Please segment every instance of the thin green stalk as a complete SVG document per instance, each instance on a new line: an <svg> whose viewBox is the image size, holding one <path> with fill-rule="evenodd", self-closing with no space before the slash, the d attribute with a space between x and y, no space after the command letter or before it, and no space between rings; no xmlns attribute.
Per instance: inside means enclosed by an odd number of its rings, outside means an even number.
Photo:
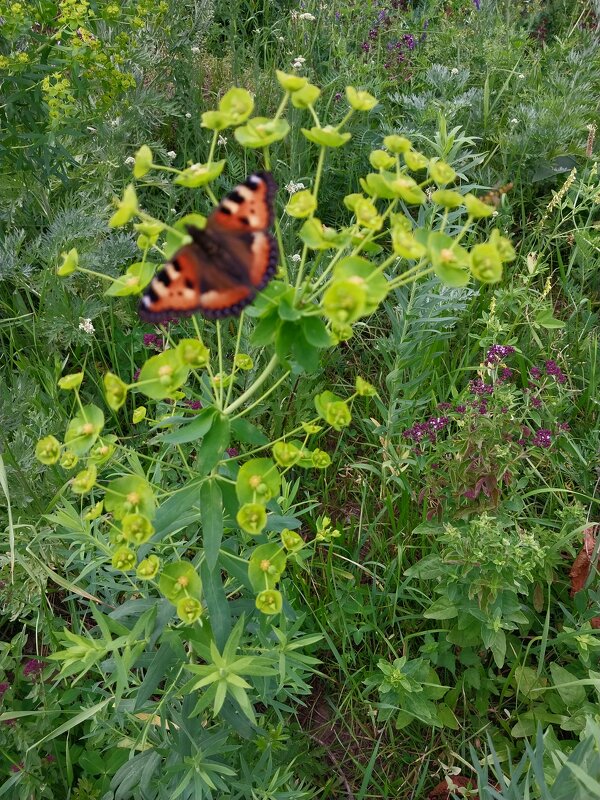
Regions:
<svg viewBox="0 0 600 800"><path fill-rule="evenodd" d="M223 410L224 414L230 415L238 408L243 405L251 397L252 397L268 377L273 371L278 361L277 355L273 355L263 371L249 388L233 402Z"/></svg>
<svg viewBox="0 0 600 800"><path fill-rule="evenodd" d="M227 391L225 401L225 405L229 404L231 396L233 390L234 380L233 380L237 371L236 360L236 356L238 355L244 318L244 311L242 311L238 323L238 328L234 353L232 361L232 370L230 375L231 379Z"/></svg>

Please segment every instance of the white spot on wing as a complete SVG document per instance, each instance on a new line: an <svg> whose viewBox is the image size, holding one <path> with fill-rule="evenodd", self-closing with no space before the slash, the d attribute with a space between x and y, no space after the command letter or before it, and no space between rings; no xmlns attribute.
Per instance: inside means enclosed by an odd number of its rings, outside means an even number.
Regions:
<svg viewBox="0 0 600 800"><path fill-rule="evenodd" d="M224 199L221 203L221 205L229 210L233 213L235 213L240 205L229 199Z"/></svg>
<svg viewBox="0 0 600 800"><path fill-rule="evenodd" d="M253 194L252 190L245 186L241 185L237 187L236 191L246 200L253 196Z"/></svg>

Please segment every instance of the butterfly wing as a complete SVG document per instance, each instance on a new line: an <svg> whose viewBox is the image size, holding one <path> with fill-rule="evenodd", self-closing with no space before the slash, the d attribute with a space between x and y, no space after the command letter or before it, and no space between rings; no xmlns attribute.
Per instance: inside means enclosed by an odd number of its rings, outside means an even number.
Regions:
<svg viewBox="0 0 600 800"><path fill-rule="evenodd" d="M273 200L277 186L269 172L251 175L224 198L208 219L204 230L187 227L193 241L176 252L171 260L157 274L142 297L139 309L140 317L145 321L159 323L170 317L188 316L199 311L206 317L215 318L236 315L254 299L255 294L263 288L275 274L278 258L278 249L274 238L267 229L273 222Z"/></svg>

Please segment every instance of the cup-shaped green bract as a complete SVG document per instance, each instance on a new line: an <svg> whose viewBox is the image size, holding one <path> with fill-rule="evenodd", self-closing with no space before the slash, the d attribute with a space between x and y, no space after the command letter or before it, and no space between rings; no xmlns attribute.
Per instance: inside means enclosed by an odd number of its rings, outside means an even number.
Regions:
<svg viewBox="0 0 600 800"><path fill-rule="evenodd" d="M108 406L113 410L119 410L125 404L128 388L126 383L113 373L109 372L104 375L103 380L105 395L105 400Z"/></svg>
<svg viewBox="0 0 600 800"><path fill-rule="evenodd" d="M240 503L257 503L266 504L272 499L278 497L281 483L281 477L274 462L268 458L247 460L241 467L236 478L236 493Z"/></svg>
<svg viewBox="0 0 600 800"><path fill-rule="evenodd" d="M181 339L178 344L176 349L182 363L194 369L198 369L206 367L209 362L210 356L210 351L203 343L197 339Z"/></svg>
<svg viewBox="0 0 600 800"><path fill-rule="evenodd" d="M412 171L419 171L426 168L429 163L429 159L421 153L414 150L410 149L403 152L404 160L408 168Z"/></svg>
<svg viewBox="0 0 600 800"><path fill-rule="evenodd" d="M229 119L232 125L238 126L247 120L250 116L254 107L254 100L248 91L243 88L234 87L227 91L220 100L219 105L219 111L226 115Z"/></svg>
<svg viewBox="0 0 600 800"><path fill-rule="evenodd" d="M136 513L124 515L122 522L122 530L126 540L137 546L143 544L151 538L154 532L154 528L150 520L142 514Z"/></svg>
<svg viewBox="0 0 600 800"><path fill-rule="evenodd" d="M476 279L483 283L495 283L501 280L503 271L502 262L498 249L494 244L488 243L483 243L474 246L470 252L470 256L471 272Z"/></svg>
<svg viewBox="0 0 600 800"><path fill-rule="evenodd" d="M137 215L138 209L138 204L136 192L132 184L129 184L125 189L122 200L119 201L117 210L109 220L109 227L119 227L124 225Z"/></svg>
<svg viewBox="0 0 600 800"><path fill-rule="evenodd" d="M307 83L306 85L293 93L291 98L292 104L295 108L306 109L313 105L317 100L321 94L321 90L313 84Z"/></svg>
<svg viewBox="0 0 600 800"><path fill-rule="evenodd" d="M279 83L284 90L290 92L295 92L303 88L308 82L308 78L297 75L285 73L279 70L276 70L276 76Z"/></svg>
<svg viewBox="0 0 600 800"><path fill-rule="evenodd" d="M366 193L373 197L388 199L396 198L398 194L391 186L391 182L395 176L391 173L382 170L380 173L369 173L363 178L359 179L361 186ZM353 200L353 211L358 201ZM360 194L358 198L362 197Z"/></svg>
<svg viewBox="0 0 600 800"><path fill-rule="evenodd" d="M184 597L177 602L176 609L178 617L186 624L190 625L199 620L202 614L202 605L200 601L194 597Z"/></svg>
<svg viewBox="0 0 600 800"><path fill-rule="evenodd" d="M355 385L356 391L359 396L376 396L377 392L376 388L370 383L365 380L360 376L356 376Z"/></svg>
<svg viewBox="0 0 600 800"><path fill-rule="evenodd" d="M134 161L133 174L136 179L144 177L150 170L152 166L152 152L149 146L146 145L142 145L135 154Z"/></svg>
<svg viewBox="0 0 600 800"><path fill-rule="evenodd" d="M317 448L312 452L311 456L312 464L315 468L320 469L326 469L331 463L331 457L327 452Z"/></svg>
<svg viewBox="0 0 600 800"><path fill-rule="evenodd" d="M153 580L159 572L161 565L160 559L156 555L152 554L140 562L136 570L136 575L139 579L146 580Z"/></svg>
<svg viewBox="0 0 600 800"><path fill-rule="evenodd" d="M172 396L175 391L186 382L189 372L189 366L183 363L177 349L169 349L148 359L141 369L136 386L139 391L149 398L157 400Z"/></svg>
<svg viewBox="0 0 600 800"><path fill-rule="evenodd" d="M383 224L383 219L379 213L373 200L365 197L357 200L354 204L354 211L358 224L364 228L375 231L380 230Z"/></svg>
<svg viewBox="0 0 600 800"><path fill-rule="evenodd" d="M252 369L254 365L253 359L249 355L242 353L237 353L234 359L234 363L237 368L241 370L247 371Z"/></svg>
<svg viewBox="0 0 600 800"><path fill-rule="evenodd" d="M63 451L60 457L60 466L64 468L69 470L75 467L79 460L78 456L70 450L66 449L68 450Z"/></svg>
<svg viewBox="0 0 600 800"><path fill-rule="evenodd" d="M110 481L106 488L104 502L106 511L111 512L116 520L122 520L127 514L140 513L152 520L155 510L155 498L151 487L145 479L137 475L127 475Z"/></svg>
<svg viewBox="0 0 600 800"><path fill-rule="evenodd" d="M50 465L55 463L59 460L61 451L61 444L54 436L48 435L37 442L35 450L35 456L40 462L46 465Z"/></svg>
<svg viewBox="0 0 600 800"><path fill-rule="evenodd" d="M446 189L441 189L432 193L431 198L433 202L445 208L450 209L456 208L462 205L463 201L463 196L454 190Z"/></svg>
<svg viewBox="0 0 600 800"><path fill-rule="evenodd" d="M99 439L92 447L89 452L88 457L89 461L98 465L105 463L111 458L115 451L116 447L116 436L109 434Z"/></svg>
<svg viewBox="0 0 600 800"><path fill-rule="evenodd" d="M203 164L199 163L192 164L184 170L174 179L174 183L189 188L198 188L208 184L215 180L222 172L226 163L225 159L216 162Z"/></svg>
<svg viewBox="0 0 600 800"><path fill-rule="evenodd" d="M132 423L137 424L145 419L147 414L147 410L145 406L139 406L134 409L132 416Z"/></svg>
<svg viewBox="0 0 600 800"><path fill-rule="evenodd" d="M387 278L369 261L359 256L347 256L339 261L334 268L333 276L335 280L347 280L362 288L365 292L365 302L363 311L360 316L372 314L386 297L389 290Z"/></svg>
<svg viewBox="0 0 600 800"><path fill-rule="evenodd" d="M214 110L204 112L201 116L201 126L214 131L219 131L231 126L233 123L231 118L225 112Z"/></svg>
<svg viewBox="0 0 600 800"><path fill-rule="evenodd" d="M374 169L384 169L386 170L391 169L396 165L396 159L384 150L376 149L369 154L369 160Z"/></svg>
<svg viewBox="0 0 600 800"><path fill-rule="evenodd" d="M327 391L315 396L315 406L318 414L322 418L336 430L340 430L350 424L351 420L351 412L349 407L346 402L330 391Z"/></svg>
<svg viewBox="0 0 600 800"><path fill-rule="evenodd" d="M69 252L65 252L61 253L62 262L56 270L58 276L64 277L69 275L76 271L79 261L78 252L76 248L72 248Z"/></svg>
<svg viewBox="0 0 600 800"><path fill-rule="evenodd" d="M289 125L285 119L271 119L263 117L258 117L250 119L246 125L236 128L234 135L236 139L242 146L250 148L259 148L264 147L282 139L286 136L289 131Z"/></svg>
<svg viewBox="0 0 600 800"><path fill-rule="evenodd" d="M343 324L350 324L360 318L365 312L367 293L364 282L350 279L334 278L324 293L322 300L323 313L331 320Z"/></svg>
<svg viewBox="0 0 600 800"><path fill-rule="evenodd" d="M281 612L283 603L283 599L281 593L275 589L261 591L257 596L256 601L256 608L263 613L269 615L273 615Z"/></svg>
<svg viewBox="0 0 600 800"><path fill-rule="evenodd" d="M426 195L413 178L403 172L400 176L393 176L387 180L388 187L393 192L395 196L403 200L409 204L423 204L426 199Z"/></svg>
<svg viewBox="0 0 600 800"><path fill-rule="evenodd" d="M470 281L469 262L469 253L459 245L448 235L438 231L428 232L427 241L428 253L435 271L439 278L446 284L453 287L463 287Z"/></svg>
<svg viewBox="0 0 600 800"><path fill-rule="evenodd" d="M302 452L296 445L290 442L279 441L274 444L272 449L273 455L278 464L284 468L292 466L300 460Z"/></svg>
<svg viewBox="0 0 600 800"><path fill-rule="evenodd" d="M96 441L104 425L104 415L101 409L94 405L85 405L80 411L70 422L65 433L65 443L71 452L78 456L82 456L89 451L92 446Z"/></svg>
<svg viewBox="0 0 600 800"><path fill-rule="evenodd" d="M354 110L363 111L369 111L377 105L378 101L374 96L363 90L358 90L351 86L346 86L346 96L350 105Z"/></svg>
<svg viewBox="0 0 600 800"><path fill-rule="evenodd" d="M285 552L279 543L268 543L256 547L250 558L248 568L248 573L249 579L254 591L260 591L269 588L274 588L279 581L285 569L287 558Z"/></svg>
<svg viewBox="0 0 600 800"><path fill-rule="evenodd" d="M304 547L305 543L301 536L297 532L286 529L282 530L280 535L283 546L288 552L294 553L299 551Z"/></svg>
<svg viewBox="0 0 600 800"><path fill-rule="evenodd" d="M84 515L84 519L88 521L92 521L98 518L102 514L103 508L103 500L100 500L88 509Z"/></svg>
<svg viewBox="0 0 600 800"><path fill-rule="evenodd" d="M287 214L296 218L302 218L310 216L317 209L317 200L310 190L302 190L292 195L285 208Z"/></svg>
<svg viewBox="0 0 600 800"><path fill-rule="evenodd" d="M513 261L516 257L516 253L509 239L501 235L498 229L494 229L491 233L489 241L489 244L493 245L497 250L500 258L503 263Z"/></svg>
<svg viewBox="0 0 600 800"><path fill-rule="evenodd" d="M429 162L429 174L438 185L445 185L453 182L456 177L456 171L448 164L441 160L437 160Z"/></svg>
<svg viewBox="0 0 600 800"><path fill-rule="evenodd" d="M122 571L129 571L134 569L136 564L136 553L126 546L122 546L117 549L113 555L111 562L114 569Z"/></svg>
<svg viewBox="0 0 600 800"><path fill-rule="evenodd" d="M251 503L245 503L239 510L236 516L236 520L240 528L249 534L256 535L262 531L266 525L267 521L267 514L263 505L259 503L253 502Z"/></svg>
<svg viewBox="0 0 600 800"><path fill-rule="evenodd" d="M405 137L394 134L392 134L385 137L383 141L385 147L392 153L399 154L409 151L412 147L412 142Z"/></svg>
<svg viewBox="0 0 600 800"><path fill-rule="evenodd" d="M309 129L302 128L301 130L306 139L321 146L328 147L340 147L349 141L351 137L351 133L341 133L332 126L328 125L323 127L313 127Z"/></svg>
<svg viewBox="0 0 600 800"><path fill-rule="evenodd" d="M92 463L85 469L81 471L71 479L71 488L74 493L83 495L89 493L95 485L97 474L97 470L96 465Z"/></svg>
<svg viewBox="0 0 600 800"><path fill-rule="evenodd" d="M467 210L469 216L475 219L483 218L491 216L496 211L494 207L485 203L475 196L470 193L463 197L463 202Z"/></svg>
<svg viewBox="0 0 600 800"><path fill-rule="evenodd" d="M311 249L323 250L343 247L349 241L350 237L343 232L339 233L333 229L324 226L318 218L314 217L307 220L302 226L299 232L300 239Z"/></svg>
<svg viewBox="0 0 600 800"><path fill-rule="evenodd" d="M137 262L129 266L124 274L113 281L109 288L103 293L108 296L127 296L141 293L142 291L151 281L158 265L154 263L145 261L147 262Z"/></svg>
<svg viewBox="0 0 600 800"><path fill-rule="evenodd" d="M182 599L188 597L201 598L202 588L202 583L200 577L197 573L192 564L186 561L179 561L166 565L161 572L159 582L159 588L162 594L171 602L176 605Z"/></svg>
<svg viewBox="0 0 600 800"><path fill-rule="evenodd" d="M60 389L67 390L74 390L78 389L82 382L84 374L83 372L78 372L63 376L58 380L58 385Z"/></svg>

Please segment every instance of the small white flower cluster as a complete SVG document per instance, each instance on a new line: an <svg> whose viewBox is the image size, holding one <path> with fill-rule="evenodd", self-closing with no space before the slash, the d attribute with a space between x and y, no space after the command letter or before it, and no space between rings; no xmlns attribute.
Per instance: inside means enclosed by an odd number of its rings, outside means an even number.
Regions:
<svg viewBox="0 0 600 800"><path fill-rule="evenodd" d="M194 54L198 54L201 52L200 47L196 46L192 46L191 49L191 53Z"/></svg>
<svg viewBox="0 0 600 800"><path fill-rule="evenodd" d="M95 329L90 318L80 318L79 329L90 335L94 334Z"/></svg>
<svg viewBox="0 0 600 800"><path fill-rule="evenodd" d="M220 146L226 146L228 141L227 137L223 136L224 135L219 135L217 141L217 145Z"/></svg>
<svg viewBox="0 0 600 800"><path fill-rule="evenodd" d="M297 253L291 256L291 261L295 263L297 263L301 261L301 255Z"/></svg>
<svg viewBox="0 0 600 800"><path fill-rule="evenodd" d="M134 164L135 162L135 158L132 156L128 156L125 160L125 165L130 166Z"/></svg>
<svg viewBox="0 0 600 800"><path fill-rule="evenodd" d="M305 185L301 182L295 183L297 182L290 181L285 187L286 191L291 195L292 195L301 190L305 189Z"/></svg>
<svg viewBox="0 0 600 800"><path fill-rule="evenodd" d="M303 20L310 21L314 21L316 18L313 14L306 12L298 15L298 19Z"/></svg>
<svg viewBox="0 0 600 800"><path fill-rule="evenodd" d="M185 117L187 119L191 119L192 115L190 112L186 112Z"/></svg>
<svg viewBox="0 0 600 800"><path fill-rule="evenodd" d="M303 56L299 56L294 59L292 63L292 67L294 70L298 70L302 68L306 60Z"/></svg>
<svg viewBox="0 0 600 800"><path fill-rule="evenodd" d="M510 121L511 126L512 125L514 125L518 124L518 121L520 121L516 118L512 118Z"/></svg>
<svg viewBox="0 0 600 800"><path fill-rule="evenodd" d="M451 70L451 75L453 76L457 75L459 71L457 67L453 67Z"/></svg>
<svg viewBox="0 0 600 800"><path fill-rule="evenodd" d="M167 157L171 160L175 159L177 154L176 153L175 151L171 150L167 152Z"/></svg>

